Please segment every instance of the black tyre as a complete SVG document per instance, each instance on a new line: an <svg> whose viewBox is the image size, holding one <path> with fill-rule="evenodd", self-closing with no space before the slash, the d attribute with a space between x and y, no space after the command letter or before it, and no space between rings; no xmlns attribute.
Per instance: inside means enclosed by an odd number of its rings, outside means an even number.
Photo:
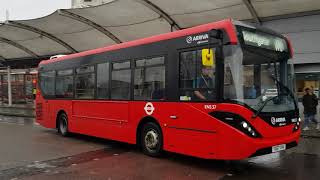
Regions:
<svg viewBox="0 0 320 180"><path fill-rule="evenodd" d="M65 113L61 113L59 116L58 121L58 131L61 135L66 137L67 136L69 135L68 126L68 118L66 114Z"/></svg>
<svg viewBox="0 0 320 180"><path fill-rule="evenodd" d="M142 150L144 154L154 157L159 156L161 155L163 144L163 138L162 133L160 127L156 124L152 122L148 122L150 123L147 123L143 126L140 139L141 145Z"/></svg>

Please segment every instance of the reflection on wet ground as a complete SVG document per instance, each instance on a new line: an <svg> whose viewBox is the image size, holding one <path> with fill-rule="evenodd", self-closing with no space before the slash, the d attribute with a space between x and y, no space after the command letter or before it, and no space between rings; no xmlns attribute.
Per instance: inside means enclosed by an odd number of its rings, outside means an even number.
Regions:
<svg viewBox="0 0 320 180"><path fill-rule="evenodd" d="M16 176L17 171L13 169L11 175L4 173L9 178L19 177L19 179L44 179L48 180L53 179L131 179L200 179L241 179L245 180L250 179L272 180L281 179L285 180L298 179L303 179L314 180L319 179L319 169L320 161L318 155L308 155L296 153L287 154L287 153L269 155L252 159L241 161L227 161L207 160L168 153L163 158L151 158L143 155L130 147L122 147L120 151L109 149L98 151L91 154L84 153L75 157L71 157L58 160L43 162L37 162L32 165L27 166L22 176ZM76 159L87 159L80 162Z"/></svg>
<svg viewBox="0 0 320 180"><path fill-rule="evenodd" d="M1 118L0 125L0 171L2 170L19 166L22 166L34 161L43 161L62 157L75 155L80 153L92 151L100 149L107 147L107 144L100 143L93 141L85 141L85 139L69 138L64 138L58 135L56 130L52 129L47 129L40 126L34 124L32 120L28 119L23 119L11 117Z"/></svg>
<svg viewBox="0 0 320 180"><path fill-rule="evenodd" d="M3 170L4 171L0 171L0 179L2 177L6 179L13 179L19 177L19 178L32 176L35 175L43 173L48 172L57 168L63 168L73 166L80 164L85 163L92 161L96 161L102 158L105 158L111 156L118 155L125 152L126 152L124 147L120 149L116 147L112 147L114 148L106 148L98 150L81 153L76 155L72 156L63 157L51 160L43 161L36 161L32 162L29 164L24 166L20 166Z"/></svg>
<svg viewBox="0 0 320 180"><path fill-rule="evenodd" d="M320 175L319 169L320 167L320 159L318 155L307 154L295 153L278 153L274 154L258 157L245 161L240 161L236 162L232 168L231 172L226 176L222 179L256 179L258 178L262 180L279 179L285 180L298 179L319 179Z"/></svg>
<svg viewBox="0 0 320 180"><path fill-rule="evenodd" d="M60 137L54 130L48 130L34 124L33 119L23 118L14 118L0 117L0 135L7 135L16 136L14 141L2 141L2 146L9 146L8 150L4 150L0 147L0 179L45 179L47 180L54 179L162 179L252 179L271 180L282 179L286 180L297 179L317 180L320 179L320 138L302 138L298 147L284 152L262 156L240 161L205 160L172 153L165 153L162 158L153 158L146 156L139 152L135 146L117 142L91 137L80 135L74 135L69 138ZM1 170L2 164L12 161L18 162L24 159L23 163L14 163ZM2 155L11 149L9 155L4 156ZM5 139L7 137L0 137L0 140ZM11 144L17 144L15 147ZM19 147L25 147L20 150Z"/></svg>

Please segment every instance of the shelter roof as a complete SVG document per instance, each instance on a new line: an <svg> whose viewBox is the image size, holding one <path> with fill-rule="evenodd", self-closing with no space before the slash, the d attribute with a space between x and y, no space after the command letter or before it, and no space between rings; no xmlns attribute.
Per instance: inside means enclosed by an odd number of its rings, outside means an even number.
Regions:
<svg viewBox="0 0 320 180"><path fill-rule="evenodd" d="M35 19L7 21L0 24L0 66L9 65L19 67L37 65L41 60L57 54L70 54L121 43L160 34L195 26L228 18L232 18L236 20L249 20L259 23L275 18L279 18L294 14L316 13L320 14L320 0L211 0L198 0L196 1L184 0L115 0L109 3L93 7L74 9L60 9L47 16Z"/></svg>

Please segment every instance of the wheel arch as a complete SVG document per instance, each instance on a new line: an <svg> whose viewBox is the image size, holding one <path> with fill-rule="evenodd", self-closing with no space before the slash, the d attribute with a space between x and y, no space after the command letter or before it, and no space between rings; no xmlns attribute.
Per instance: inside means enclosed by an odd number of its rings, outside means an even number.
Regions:
<svg viewBox="0 0 320 180"><path fill-rule="evenodd" d="M56 128L58 128L58 124L59 116L64 113L65 114L67 115L66 111L62 109L60 109L57 114L56 117Z"/></svg>
<svg viewBox="0 0 320 180"><path fill-rule="evenodd" d="M151 116L145 116L145 117L141 119L137 127L136 132L136 143L139 147L141 143L140 140L141 140L140 136L141 138L141 132L143 127L146 123L151 122L155 123L160 129L162 136L163 138L163 132L161 127L160 124L157 119Z"/></svg>

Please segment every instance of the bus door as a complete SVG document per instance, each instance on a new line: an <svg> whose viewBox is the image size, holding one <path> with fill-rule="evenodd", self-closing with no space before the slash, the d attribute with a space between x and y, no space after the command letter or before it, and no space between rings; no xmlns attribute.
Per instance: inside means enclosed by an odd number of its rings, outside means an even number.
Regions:
<svg viewBox="0 0 320 180"><path fill-rule="evenodd" d="M220 55L221 53L221 43L217 43L209 46L202 46L195 48L190 48L179 51L179 77L179 103L177 103L176 108L170 108L171 114L170 112L168 123L169 130L168 137L169 146L179 146L177 147L172 147L181 149L196 156L198 154L202 154L209 151L212 153L214 152L214 146L211 145L215 142L213 136L215 136L214 125L210 117L204 110L204 104L210 104L217 100L220 88L217 83L218 70L217 66L220 66L220 62L223 60Z"/></svg>
<svg viewBox="0 0 320 180"><path fill-rule="evenodd" d="M170 111L168 123L169 137L168 136L169 145L175 146L180 149L184 149L187 154L191 153L196 156L194 153L202 154L214 147L202 147L208 144L211 144L208 139L213 135L214 131L213 132L214 127L210 127L212 120L207 113L203 112L205 102L213 101L216 95L215 80L215 62L203 65L202 60L202 56L205 56L208 52L208 48L182 51L179 54L179 70L179 102L175 105L175 108L169 108ZM210 48L210 56L214 55L216 50L215 48ZM213 60L212 56L210 61Z"/></svg>

